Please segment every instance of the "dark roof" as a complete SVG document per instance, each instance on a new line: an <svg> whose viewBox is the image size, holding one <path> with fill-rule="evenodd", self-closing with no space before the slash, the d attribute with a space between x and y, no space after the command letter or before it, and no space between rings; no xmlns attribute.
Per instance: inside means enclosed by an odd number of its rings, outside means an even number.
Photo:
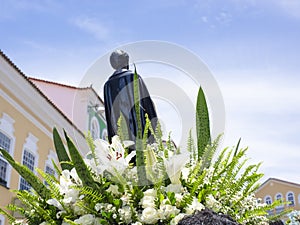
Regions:
<svg viewBox="0 0 300 225"><path fill-rule="evenodd" d="M3 53L1 49L0 50L0 56L4 58L6 62L14 68L19 74L24 79L48 102L56 111L64 117L64 119L68 121L84 138L84 135L82 131L64 114L47 96L32 82L31 83L30 78L25 75L7 56Z"/></svg>

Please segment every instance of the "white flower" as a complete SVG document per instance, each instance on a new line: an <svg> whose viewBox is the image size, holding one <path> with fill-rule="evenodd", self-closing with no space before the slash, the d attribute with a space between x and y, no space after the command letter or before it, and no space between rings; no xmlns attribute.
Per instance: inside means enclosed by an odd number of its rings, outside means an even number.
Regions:
<svg viewBox="0 0 300 225"><path fill-rule="evenodd" d="M144 196L149 196L156 197L157 195L157 191L154 189L148 189L144 192Z"/></svg>
<svg viewBox="0 0 300 225"><path fill-rule="evenodd" d="M183 195L179 193L175 193L175 198L177 203L180 203L183 198Z"/></svg>
<svg viewBox="0 0 300 225"><path fill-rule="evenodd" d="M180 179L181 171L186 164L189 160L189 154L177 154L179 155L174 155L171 157L167 159L165 157L164 161L164 165L165 165L168 176L170 179L172 184L181 184Z"/></svg>
<svg viewBox="0 0 300 225"><path fill-rule="evenodd" d="M192 204L191 204L187 206L189 207L185 208L186 213L189 214L193 214L195 210L201 211L201 210L205 208L205 206L199 202L197 198L193 197L193 199Z"/></svg>
<svg viewBox="0 0 300 225"><path fill-rule="evenodd" d="M182 192L182 188L183 188L181 184L169 184L165 189L166 192L168 192L181 193Z"/></svg>
<svg viewBox="0 0 300 225"><path fill-rule="evenodd" d="M183 180L187 181L188 179L188 177L190 173L190 168L185 167L185 169L184 167L181 171L182 177Z"/></svg>
<svg viewBox="0 0 300 225"><path fill-rule="evenodd" d="M123 206L128 205L129 205L130 201L130 197L127 195L123 195L120 199L122 200Z"/></svg>
<svg viewBox="0 0 300 225"><path fill-rule="evenodd" d="M100 170L102 174L104 170L106 170L111 173L111 174L116 175L116 173L122 174L126 168L128 168L130 160L135 156L135 151L133 151L125 157L125 150L123 146L119 137L115 135L112 139L112 144L110 145L107 141L100 139L96 139L94 142L95 146L95 153L97 156L97 164L99 165L95 165L95 163L91 162L89 163L91 168L95 170L97 174ZM92 160L94 159L89 159Z"/></svg>
<svg viewBox="0 0 300 225"><path fill-rule="evenodd" d="M181 213L179 214L173 218L170 222L170 225L176 225L180 222L179 221L183 219L186 214Z"/></svg>
<svg viewBox="0 0 300 225"><path fill-rule="evenodd" d="M75 220L74 222L78 224L85 225L93 225L95 220L94 216L90 214L87 214L80 217L80 218Z"/></svg>
<svg viewBox="0 0 300 225"><path fill-rule="evenodd" d="M205 200L206 201L206 205L207 207L217 211L222 207L222 204L215 199L213 195L212 196L211 194L207 196Z"/></svg>
<svg viewBox="0 0 300 225"><path fill-rule="evenodd" d="M81 185L82 183L81 179L79 177L75 168L72 168L70 172L70 176L72 177L76 184L77 184Z"/></svg>
<svg viewBox="0 0 300 225"><path fill-rule="evenodd" d="M141 200L141 203L143 208L153 207L154 209L155 205L155 197L151 196L146 196L148 195L144 196Z"/></svg>
<svg viewBox="0 0 300 225"><path fill-rule="evenodd" d="M140 222L136 222L134 223L130 224L132 225L142 225L142 223Z"/></svg>
<svg viewBox="0 0 300 225"><path fill-rule="evenodd" d="M95 209L97 212L101 210L103 206L101 203L96 203L95 208Z"/></svg>
<svg viewBox="0 0 300 225"><path fill-rule="evenodd" d="M85 209L76 204L73 204L72 207L73 210L75 215L82 215L86 213Z"/></svg>
<svg viewBox="0 0 300 225"><path fill-rule="evenodd" d="M116 185L110 185L108 189L105 191L107 191L113 194L114 195L119 195L120 193L118 190L118 186Z"/></svg>
<svg viewBox="0 0 300 225"><path fill-rule="evenodd" d="M13 225L28 225L25 221L25 219L19 219L15 220L12 224Z"/></svg>
<svg viewBox="0 0 300 225"><path fill-rule="evenodd" d="M142 212L142 214L141 218L142 222L146 223L147 224L154 224L159 220L158 215L158 213L156 209L151 207L149 207L145 208Z"/></svg>
<svg viewBox="0 0 300 225"><path fill-rule="evenodd" d="M168 218L172 215L175 215L179 213L181 211L174 206L167 204L165 205L161 205L159 210L162 216L167 219Z"/></svg>
<svg viewBox="0 0 300 225"><path fill-rule="evenodd" d="M63 203L67 204L71 203L75 203L79 196L79 190L76 190L72 188L69 188L68 191L66 191L63 201Z"/></svg>
<svg viewBox="0 0 300 225"><path fill-rule="evenodd" d="M131 222L132 221L131 216L132 218L132 214L130 206L126 206L124 207L119 209L118 212L119 213L122 220L127 224Z"/></svg>
<svg viewBox="0 0 300 225"><path fill-rule="evenodd" d="M52 205L59 209L59 210L63 210L63 208L60 202L56 199L50 199L46 201L47 204Z"/></svg>
<svg viewBox="0 0 300 225"><path fill-rule="evenodd" d="M59 219L63 213L66 213L66 211L60 211L56 213L56 218Z"/></svg>

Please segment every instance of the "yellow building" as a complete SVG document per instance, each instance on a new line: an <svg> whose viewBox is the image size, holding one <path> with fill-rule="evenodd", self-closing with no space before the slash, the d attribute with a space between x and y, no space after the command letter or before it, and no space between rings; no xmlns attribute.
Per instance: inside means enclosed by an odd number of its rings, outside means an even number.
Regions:
<svg viewBox="0 0 300 225"><path fill-rule="evenodd" d="M4 53L0 51L0 147L8 151L13 157L17 161L25 165L34 172L37 167L53 175L54 171L52 160L58 162L54 150L52 135L52 130L54 126L58 128L62 137L62 127L71 137L83 155L88 151L84 135L87 131L92 129L94 138L105 136L104 117L98 112L97 107L103 107L103 102L92 88L73 88L76 92L80 104L75 102L76 108L73 109L73 118L69 118L61 105L55 104L56 100L46 95L47 90L43 90L42 85L47 85L52 87L54 92L65 88L72 89L72 87L39 80L30 79L22 73ZM13 201L13 194L10 190L19 189L29 189L30 187L11 167L4 158L0 156L0 207L2 208ZM7 225L9 221L0 214L0 225ZM64 95L60 95L60 100L68 101L68 99L64 99ZM40 82L40 88L37 83Z"/></svg>
<svg viewBox="0 0 300 225"><path fill-rule="evenodd" d="M257 191L256 193L256 197L261 198L264 203L270 204L276 200L281 199L285 201L289 202L289 204L281 204L283 205L276 207L275 211L270 211L269 214L276 214L282 211L284 208L291 207L296 210L300 210L300 184L295 183L275 178L270 178L264 182Z"/></svg>

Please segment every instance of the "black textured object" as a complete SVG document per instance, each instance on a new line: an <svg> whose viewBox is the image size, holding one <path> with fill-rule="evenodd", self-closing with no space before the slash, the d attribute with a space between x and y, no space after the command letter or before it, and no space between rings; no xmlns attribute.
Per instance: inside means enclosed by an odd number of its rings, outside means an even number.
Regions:
<svg viewBox="0 0 300 225"><path fill-rule="evenodd" d="M178 224L179 225L225 225L240 225L240 224L236 222L230 217L226 215L222 214L218 214L207 208L201 211L195 211L197 212L193 215L190 215L183 218Z"/></svg>
<svg viewBox="0 0 300 225"><path fill-rule="evenodd" d="M278 221L273 221L268 224L270 225L284 225L284 222L280 220L276 220Z"/></svg>

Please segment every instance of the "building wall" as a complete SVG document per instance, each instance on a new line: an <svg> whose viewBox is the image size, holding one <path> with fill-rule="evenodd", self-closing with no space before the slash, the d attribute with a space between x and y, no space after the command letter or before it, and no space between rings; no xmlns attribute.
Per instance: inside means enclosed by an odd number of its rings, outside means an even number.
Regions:
<svg viewBox="0 0 300 225"><path fill-rule="evenodd" d="M267 180L258 190L256 193L256 197L261 198L263 202L266 202L269 198L273 202L275 201L277 197L282 196L283 201L288 201L288 195L293 196L294 202L293 204L284 204L280 207L279 207L272 212L269 213L275 214L279 212L284 208L286 208L290 207L296 210L300 210L300 185L286 181L270 178L272 179Z"/></svg>
<svg viewBox="0 0 300 225"><path fill-rule="evenodd" d="M87 133L87 131L91 131L94 135L96 133L92 131L98 130L97 135L93 138L103 138L107 136L106 124L104 114L104 105L101 99L93 89L92 87L80 88L75 87L48 81L36 79L37 78L29 78L51 101L83 132Z"/></svg>
<svg viewBox="0 0 300 225"><path fill-rule="evenodd" d="M51 137L46 134L15 108L1 96L0 99L0 119L3 119L4 116L10 118L14 121L13 126L14 131L12 136L5 130L0 129L1 132L5 134L12 139L10 151L14 159L19 162L22 162L22 157L25 143L27 139L33 136L37 139L36 145L37 149L37 153L35 159L39 161L37 161L36 166L44 170L48 156L54 148ZM0 185L0 207L5 206L12 202L14 194L9 190L19 189L20 177L14 169L10 169L7 174L9 181L6 187ZM0 86L3 91L4 87ZM51 130L48 131L51 132Z"/></svg>
<svg viewBox="0 0 300 225"><path fill-rule="evenodd" d="M51 165L51 159L57 160L54 151L52 136L52 131L53 127L57 127L62 137L62 129L63 127L83 154L88 153L88 148L83 133L69 120L37 89L33 86L31 82L27 80L25 76L0 52L0 128L0 132L9 138L11 142L9 151L15 160L22 163L25 148L34 155L35 161L34 168L37 167L45 171L45 167L46 163ZM4 182L0 182L0 207L3 208L8 204L13 202L14 195L11 190L19 189L20 185L20 176L8 165L6 173L6 178ZM7 219L0 215L0 225L8 225ZM0 155L1 162L5 161Z"/></svg>

